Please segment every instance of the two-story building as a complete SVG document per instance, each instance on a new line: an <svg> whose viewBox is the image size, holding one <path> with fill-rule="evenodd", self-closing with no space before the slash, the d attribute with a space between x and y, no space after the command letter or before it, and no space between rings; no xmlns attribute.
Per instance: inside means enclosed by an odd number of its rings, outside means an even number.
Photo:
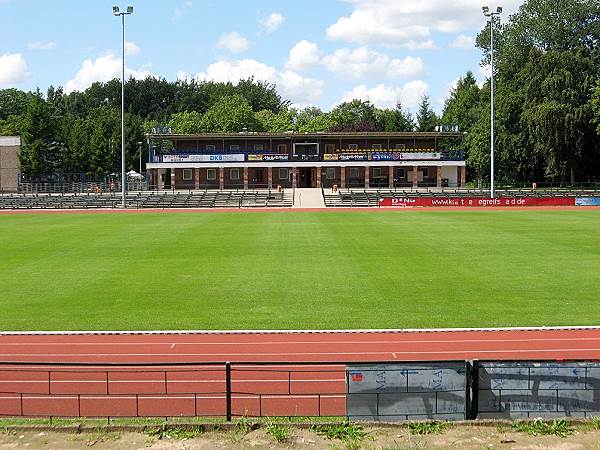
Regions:
<svg viewBox="0 0 600 450"><path fill-rule="evenodd" d="M335 185L341 188L450 187L464 187L466 179L464 152L460 149L463 133L419 132L401 133L263 133L243 132L239 133L186 135L164 134L151 134L147 136L149 144L149 162L147 166L151 187L157 189L262 189L282 187L331 188Z"/></svg>

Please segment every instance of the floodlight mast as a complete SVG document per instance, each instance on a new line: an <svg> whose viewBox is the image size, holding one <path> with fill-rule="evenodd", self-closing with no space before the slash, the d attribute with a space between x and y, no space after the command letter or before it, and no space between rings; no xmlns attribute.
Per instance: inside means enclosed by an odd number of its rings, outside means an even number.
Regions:
<svg viewBox="0 0 600 450"><path fill-rule="evenodd" d="M115 16L120 16L122 20L122 68L121 91L121 180L122 202L122 208L126 208L126 192L127 180L125 154L125 111L124 96L125 74L125 16L133 13L133 7L129 5L125 11L120 11L119 6L113 6L112 10Z"/></svg>
<svg viewBox="0 0 600 450"><path fill-rule="evenodd" d="M501 6L497 7L496 12L491 11L488 6L483 6L482 9L484 16L489 17L491 41L490 43L491 53L491 73L490 77L491 83L491 147L491 158L490 173L491 177L490 190L490 195L492 199L495 198L495 145L494 122L494 16L500 16L503 10Z"/></svg>

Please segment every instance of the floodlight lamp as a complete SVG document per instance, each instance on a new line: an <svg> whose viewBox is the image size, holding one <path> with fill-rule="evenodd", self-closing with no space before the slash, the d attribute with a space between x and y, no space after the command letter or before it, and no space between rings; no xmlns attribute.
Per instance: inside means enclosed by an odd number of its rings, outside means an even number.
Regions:
<svg viewBox="0 0 600 450"><path fill-rule="evenodd" d="M118 6L113 6L113 14L116 16L118 16L120 12L120 10Z"/></svg>
<svg viewBox="0 0 600 450"><path fill-rule="evenodd" d="M127 14L132 14L134 9L133 6L128 6L127 9Z"/></svg>
<svg viewBox="0 0 600 450"><path fill-rule="evenodd" d="M500 14L502 13L503 9L503 8L504 7L501 6L497 7L497 13Z"/></svg>

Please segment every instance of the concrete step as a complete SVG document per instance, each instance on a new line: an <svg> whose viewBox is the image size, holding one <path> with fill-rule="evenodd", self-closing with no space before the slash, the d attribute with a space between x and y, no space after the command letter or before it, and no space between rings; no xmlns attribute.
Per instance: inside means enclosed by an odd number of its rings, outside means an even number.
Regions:
<svg viewBox="0 0 600 450"><path fill-rule="evenodd" d="M321 189L319 188L295 188L294 204L294 208L325 208L325 205Z"/></svg>

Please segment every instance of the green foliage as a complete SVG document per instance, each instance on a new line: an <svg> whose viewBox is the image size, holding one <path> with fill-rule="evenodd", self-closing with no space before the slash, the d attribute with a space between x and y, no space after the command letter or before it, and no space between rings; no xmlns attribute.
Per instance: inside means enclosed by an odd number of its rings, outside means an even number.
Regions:
<svg viewBox="0 0 600 450"><path fill-rule="evenodd" d="M235 428L237 432L244 434L246 434L258 428L258 424L254 421L250 421L247 417L241 417L237 422Z"/></svg>
<svg viewBox="0 0 600 450"><path fill-rule="evenodd" d="M146 432L149 436L159 439L173 439L177 440L192 439L201 435L204 433L204 428L200 426L186 427L185 428L163 424L158 427L149 427Z"/></svg>
<svg viewBox="0 0 600 450"><path fill-rule="evenodd" d="M202 132L240 132L245 128L249 131L260 131L260 124L247 100L238 95L235 95L222 98L210 108L202 118L200 128Z"/></svg>
<svg viewBox="0 0 600 450"><path fill-rule="evenodd" d="M563 419L557 419L550 423L545 422L540 419L536 419L532 421L519 422L512 425L512 430L519 432L523 432L533 436L542 435L554 435L562 437L566 437L574 432L573 428Z"/></svg>
<svg viewBox="0 0 600 450"><path fill-rule="evenodd" d="M293 131L295 127L294 123L296 119L296 111L294 110L283 109L277 113L275 113L269 110L262 110L256 113L256 119L260 125L259 128L261 131L272 132L280 132Z"/></svg>
<svg viewBox="0 0 600 450"><path fill-rule="evenodd" d="M183 111L185 112L175 113L171 116L167 126L171 127L173 133L178 134L189 134L200 133L202 129L202 115L196 111Z"/></svg>
<svg viewBox="0 0 600 450"><path fill-rule="evenodd" d="M333 109L329 114L331 122L331 131L376 131L376 108L368 101L355 99L351 101L342 103Z"/></svg>
<svg viewBox="0 0 600 450"><path fill-rule="evenodd" d="M266 427L267 433L271 435L276 441L281 443L287 441L289 437L289 429L281 425L269 422Z"/></svg>
<svg viewBox="0 0 600 450"><path fill-rule="evenodd" d="M600 136L600 78L599 78L596 86L593 92L592 104L595 115L594 122L597 126L597 132Z"/></svg>
<svg viewBox="0 0 600 450"><path fill-rule="evenodd" d="M335 439L348 442L363 440L367 435L362 426L357 424L353 424L348 422L342 422L344 423L333 425L316 425L311 428L318 434L332 440Z"/></svg>
<svg viewBox="0 0 600 450"><path fill-rule="evenodd" d="M438 124L439 120L437 116L433 110L430 105L430 101L428 96L423 96L420 103L419 108L417 115L417 130L421 132L432 132Z"/></svg>
<svg viewBox="0 0 600 450"><path fill-rule="evenodd" d="M422 422L410 423L408 426L410 433L414 435L422 435L437 434L441 433L446 429L447 425L446 423L435 421L431 421L429 422Z"/></svg>
<svg viewBox="0 0 600 450"><path fill-rule="evenodd" d="M566 0L558 2L550 0L529 0L505 23L495 22L497 99L496 112L498 155L497 163L499 175L505 179L543 180L582 180L598 178L600 171L599 135L595 131L592 94L600 67L600 55L597 43L600 38L600 3L594 0ZM483 63L489 63L490 31L488 24L478 37L477 43L485 52Z"/></svg>
<svg viewBox="0 0 600 450"><path fill-rule="evenodd" d="M473 74L470 70L465 76L459 79L456 86L452 91L445 103L442 118L442 123L450 125L458 125L461 131L469 131L477 123L481 116L485 114L482 102L481 91Z"/></svg>

